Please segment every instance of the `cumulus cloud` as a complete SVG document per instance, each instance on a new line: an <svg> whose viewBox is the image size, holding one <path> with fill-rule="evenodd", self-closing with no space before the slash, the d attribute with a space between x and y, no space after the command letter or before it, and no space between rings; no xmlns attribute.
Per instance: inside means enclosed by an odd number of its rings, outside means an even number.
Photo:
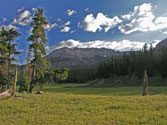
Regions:
<svg viewBox="0 0 167 125"><path fill-rule="evenodd" d="M167 35L167 31L163 31L165 32L162 32L162 34Z"/></svg>
<svg viewBox="0 0 167 125"><path fill-rule="evenodd" d="M135 6L133 12L131 12L128 14L120 16L125 20L129 20L129 22L121 25L122 26L119 26L120 31L125 34L129 34L136 31L140 31L145 32L158 30L167 28L167 17L163 17L161 16L156 18L153 12L153 11L152 7L153 8L151 3L145 3L139 6Z"/></svg>
<svg viewBox="0 0 167 125"><path fill-rule="evenodd" d="M120 16L125 20L130 20L133 15L133 13L129 13L131 14L124 15Z"/></svg>
<svg viewBox="0 0 167 125"><path fill-rule="evenodd" d="M64 26L66 27L62 27L64 28L59 31L63 32L69 32L71 28L67 26Z"/></svg>
<svg viewBox="0 0 167 125"><path fill-rule="evenodd" d="M71 29L72 28L68 26L72 23L69 21L66 22L66 23L59 27L63 29L59 30L62 32L69 32Z"/></svg>
<svg viewBox="0 0 167 125"><path fill-rule="evenodd" d="M26 10L24 11L16 17L12 23L13 24L21 25L22 26L26 26L32 19L30 11Z"/></svg>
<svg viewBox="0 0 167 125"><path fill-rule="evenodd" d="M68 16L71 16L77 12L74 10L68 9L66 13L67 13Z"/></svg>
<svg viewBox="0 0 167 125"><path fill-rule="evenodd" d="M85 42L81 42L77 40L69 39L70 40L62 41L55 46L51 47L48 46L47 49L53 50L53 48L56 49L65 48L63 47L72 48L103 48L112 49L118 51L128 51L132 50L137 51L135 50L140 50L144 47L142 46L147 42L132 41L128 40L116 41L106 41L98 40ZM154 40L156 41L152 42L153 47L155 47L160 41L158 40ZM150 47L150 44L149 45Z"/></svg>
<svg viewBox="0 0 167 125"><path fill-rule="evenodd" d="M78 26L81 28L82 28L86 31L91 32L101 31L103 28L104 26L104 31L107 32L112 28L116 26L118 24L122 22L122 20L121 20L116 16L112 18L107 17L107 16L102 13L98 13L96 17L93 16L93 14L90 14L86 16L84 20L81 23L80 22Z"/></svg>

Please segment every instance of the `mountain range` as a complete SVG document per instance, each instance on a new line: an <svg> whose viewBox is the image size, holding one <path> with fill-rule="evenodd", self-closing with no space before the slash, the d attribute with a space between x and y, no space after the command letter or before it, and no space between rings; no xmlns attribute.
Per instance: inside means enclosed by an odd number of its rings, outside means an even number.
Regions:
<svg viewBox="0 0 167 125"><path fill-rule="evenodd" d="M70 48L64 47L66 48L57 49L51 53L47 56L47 60L48 60L52 63L51 68L60 67L68 67L72 68L79 67L87 66L91 66L98 63L105 61L112 57L114 55L115 55L119 56L123 54L123 52L115 51L111 49L101 48ZM166 46L167 44L167 38L158 43L154 49L157 50L162 46Z"/></svg>

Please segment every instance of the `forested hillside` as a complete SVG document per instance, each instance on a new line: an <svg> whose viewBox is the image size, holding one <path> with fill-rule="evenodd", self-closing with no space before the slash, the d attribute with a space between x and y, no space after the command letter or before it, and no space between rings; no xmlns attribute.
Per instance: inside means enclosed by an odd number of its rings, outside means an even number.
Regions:
<svg viewBox="0 0 167 125"><path fill-rule="evenodd" d="M69 73L69 77L66 82L85 82L90 80L99 79L109 78L122 77L128 77L130 80L133 76L139 79L143 79L144 71L147 71L148 77L152 77L157 76L161 77L162 79L167 77L167 48L164 43L165 40L163 40L163 44L160 42L156 48L151 47L150 45L150 49L147 44L144 45L142 50L137 52L133 51L124 53L120 56L114 55L108 60L102 63L100 63L93 67L84 67L75 69L71 69L71 72Z"/></svg>

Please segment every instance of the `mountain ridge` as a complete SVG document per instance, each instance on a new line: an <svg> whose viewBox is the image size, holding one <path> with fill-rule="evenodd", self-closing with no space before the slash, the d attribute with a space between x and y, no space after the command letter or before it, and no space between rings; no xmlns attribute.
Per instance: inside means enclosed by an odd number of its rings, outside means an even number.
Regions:
<svg viewBox="0 0 167 125"><path fill-rule="evenodd" d="M100 62L102 62L110 58L111 56L116 55L121 55L121 52L112 50L113 49L99 48L73 48L73 49L65 47L65 48L58 49L54 51L47 56L47 59L51 62L52 66L52 68L59 67L73 67L84 66L88 66L96 64Z"/></svg>
<svg viewBox="0 0 167 125"><path fill-rule="evenodd" d="M116 51L111 49L103 48L69 48L65 47L63 48L57 49L52 52L49 55L48 53L47 60L48 60L52 63L51 68L62 67L67 67L71 68L87 66L91 66L98 63L103 62L109 59L113 56L115 55L118 56L122 55L124 53L129 53L129 51L119 52L121 51ZM167 46L167 38L158 43L154 49L158 51L161 46ZM136 50L135 52L137 52Z"/></svg>

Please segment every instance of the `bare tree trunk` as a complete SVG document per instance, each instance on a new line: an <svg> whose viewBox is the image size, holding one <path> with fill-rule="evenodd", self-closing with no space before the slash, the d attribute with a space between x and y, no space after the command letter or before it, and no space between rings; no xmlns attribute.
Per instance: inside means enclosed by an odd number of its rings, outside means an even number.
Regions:
<svg viewBox="0 0 167 125"><path fill-rule="evenodd" d="M53 77L51 75L50 78L51 84L54 84Z"/></svg>
<svg viewBox="0 0 167 125"><path fill-rule="evenodd" d="M15 73L15 77L14 81L13 90L12 96L16 96L16 89L17 77L17 69L16 67Z"/></svg>
<svg viewBox="0 0 167 125"><path fill-rule="evenodd" d="M27 61L26 70L28 77L29 81L31 81L31 76L30 73L31 75L30 70L30 65L31 53L31 49L29 47L28 52Z"/></svg>
<svg viewBox="0 0 167 125"><path fill-rule="evenodd" d="M148 80L147 71L145 70L144 78L143 89L143 96L149 95L148 94Z"/></svg>
<svg viewBox="0 0 167 125"><path fill-rule="evenodd" d="M30 88L29 92L32 93L33 92L34 84L35 71L35 69L33 69L32 76L31 77Z"/></svg>

